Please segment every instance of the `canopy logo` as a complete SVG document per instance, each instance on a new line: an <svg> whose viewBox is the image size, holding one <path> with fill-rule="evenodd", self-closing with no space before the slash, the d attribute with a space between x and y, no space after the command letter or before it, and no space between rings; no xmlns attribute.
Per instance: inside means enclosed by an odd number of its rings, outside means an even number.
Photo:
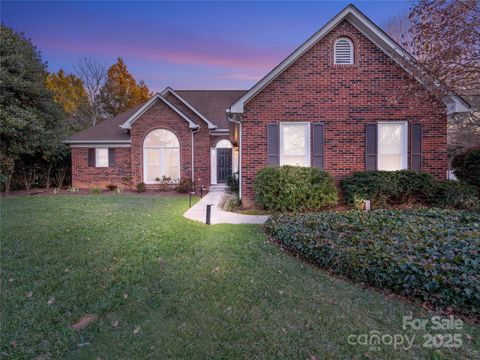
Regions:
<svg viewBox="0 0 480 360"><path fill-rule="evenodd" d="M410 333L399 333L391 334L373 330L367 333L359 334L350 334L347 339L348 344L354 346L368 346L370 351L379 351L383 347L391 347L395 350L399 349L404 350L410 350L417 340L421 346L425 348L460 348L463 344L462 335L463 325L463 321L451 315L447 318L442 318L438 315L428 319L415 318L411 315L407 315L402 317L402 330ZM411 333L414 332L422 332L422 334Z"/></svg>

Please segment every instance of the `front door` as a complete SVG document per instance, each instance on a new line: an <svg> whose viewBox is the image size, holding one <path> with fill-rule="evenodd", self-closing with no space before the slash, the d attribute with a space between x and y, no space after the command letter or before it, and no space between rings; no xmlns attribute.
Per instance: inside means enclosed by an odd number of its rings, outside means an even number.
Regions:
<svg viewBox="0 0 480 360"><path fill-rule="evenodd" d="M225 183L227 179L232 173L232 148L217 148L217 183Z"/></svg>

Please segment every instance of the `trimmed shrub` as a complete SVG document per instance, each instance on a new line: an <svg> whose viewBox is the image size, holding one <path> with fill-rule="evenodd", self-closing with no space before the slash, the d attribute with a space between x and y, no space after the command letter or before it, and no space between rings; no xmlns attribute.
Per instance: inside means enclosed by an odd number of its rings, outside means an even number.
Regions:
<svg viewBox="0 0 480 360"><path fill-rule="evenodd" d="M293 166L283 166L281 167L268 167L259 171L255 179L254 185L255 193L255 201L258 205L267 210L280 211L297 211L318 210L324 207L337 204L338 199L336 186L333 177L328 173L316 168L301 167Z"/></svg>
<svg viewBox="0 0 480 360"><path fill-rule="evenodd" d="M442 207L449 207L461 209L476 209L480 208L479 192L475 186L451 180L446 180L437 182L435 191L433 193L430 200L431 205Z"/></svg>
<svg viewBox="0 0 480 360"><path fill-rule="evenodd" d="M239 189L239 182L238 173L235 173L228 177L227 178L226 183L230 191L234 193L238 193Z"/></svg>
<svg viewBox="0 0 480 360"><path fill-rule="evenodd" d="M431 195L435 191L436 181L432 176L426 173L404 170L398 171L369 171L357 172L341 180L340 185L346 204L353 204L356 199L370 199L374 205L384 205L388 204L418 202L423 203L427 202Z"/></svg>
<svg viewBox="0 0 480 360"><path fill-rule="evenodd" d="M163 174L162 178L157 177L154 179L157 184L160 191L168 191L170 190L170 186L172 183L172 178L164 175Z"/></svg>
<svg viewBox="0 0 480 360"><path fill-rule="evenodd" d="M137 184L136 189L137 187L137 192L139 193L144 192L146 191L146 187L144 182L141 182Z"/></svg>
<svg viewBox="0 0 480 360"><path fill-rule="evenodd" d="M132 186L132 177L130 176L125 176L121 178L121 182L123 186L124 185L125 188L130 189Z"/></svg>
<svg viewBox="0 0 480 360"><path fill-rule="evenodd" d="M111 191L115 191L117 188L117 186L113 184L108 184L106 187L107 190Z"/></svg>
<svg viewBox="0 0 480 360"><path fill-rule="evenodd" d="M90 190L92 194L98 194L102 193L102 189L100 187L96 186L90 189Z"/></svg>
<svg viewBox="0 0 480 360"><path fill-rule="evenodd" d="M352 211L344 213L324 212L312 214L282 215L271 217L266 224L266 230L274 239L290 250L317 264L322 268L350 278L354 280L405 295L443 307L455 307L465 309L470 313L480 314L480 213L437 209L423 209L411 211L377 210L367 213Z"/></svg>
<svg viewBox="0 0 480 360"><path fill-rule="evenodd" d="M460 180L471 185L475 186L480 190L480 147L476 147L467 150L464 152L454 157L452 164L455 176Z"/></svg>
<svg viewBox="0 0 480 360"><path fill-rule="evenodd" d="M187 193L192 191L194 187L192 180L190 177L184 177L182 178L181 178L176 186L175 185L175 190L180 193Z"/></svg>

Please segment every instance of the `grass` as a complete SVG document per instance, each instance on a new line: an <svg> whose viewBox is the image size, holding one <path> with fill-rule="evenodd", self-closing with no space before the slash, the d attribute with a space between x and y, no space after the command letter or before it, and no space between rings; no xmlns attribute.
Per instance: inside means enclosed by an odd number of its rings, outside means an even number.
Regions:
<svg viewBox="0 0 480 360"><path fill-rule="evenodd" d="M188 206L188 197L167 198L129 195L103 196L63 196L13 197L1 199L2 278L1 302L2 318L1 351L4 358L25 359L56 359L199 358L372 359L478 359L480 330L478 326L465 324L461 332L463 344L460 349L429 349L423 347L423 331L402 330L402 315L430 318L433 314L400 300L329 275L286 254L268 242L260 227L252 225L222 225L208 226L184 219L181 215ZM405 334L417 336L410 350L394 349L387 344L373 351L366 346L347 344L349 334L365 334L375 330L383 334ZM98 318L92 325L78 331L70 326L86 314L95 314Z"/></svg>

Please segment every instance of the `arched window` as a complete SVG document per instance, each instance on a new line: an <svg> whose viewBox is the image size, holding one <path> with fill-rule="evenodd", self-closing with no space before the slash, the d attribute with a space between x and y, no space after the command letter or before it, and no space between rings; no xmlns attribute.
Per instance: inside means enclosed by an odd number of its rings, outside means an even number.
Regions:
<svg viewBox="0 0 480 360"><path fill-rule="evenodd" d="M157 129L149 133L144 140L144 183L155 183L157 178L161 180L163 176L170 177L173 181L177 181L180 177L180 146L177 136L171 131L163 129Z"/></svg>
<svg viewBox="0 0 480 360"><path fill-rule="evenodd" d="M334 64L354 64L354 49L352 41L345 37L343 37L336 40L334 46Z"/></svg>
<svg viewBox="0 0 480 360"><path fill-rule="evenodd" d="M217 142L215 147L218 148L232 148L232 145L230 141L225 139L222 139Z"/></svg>

